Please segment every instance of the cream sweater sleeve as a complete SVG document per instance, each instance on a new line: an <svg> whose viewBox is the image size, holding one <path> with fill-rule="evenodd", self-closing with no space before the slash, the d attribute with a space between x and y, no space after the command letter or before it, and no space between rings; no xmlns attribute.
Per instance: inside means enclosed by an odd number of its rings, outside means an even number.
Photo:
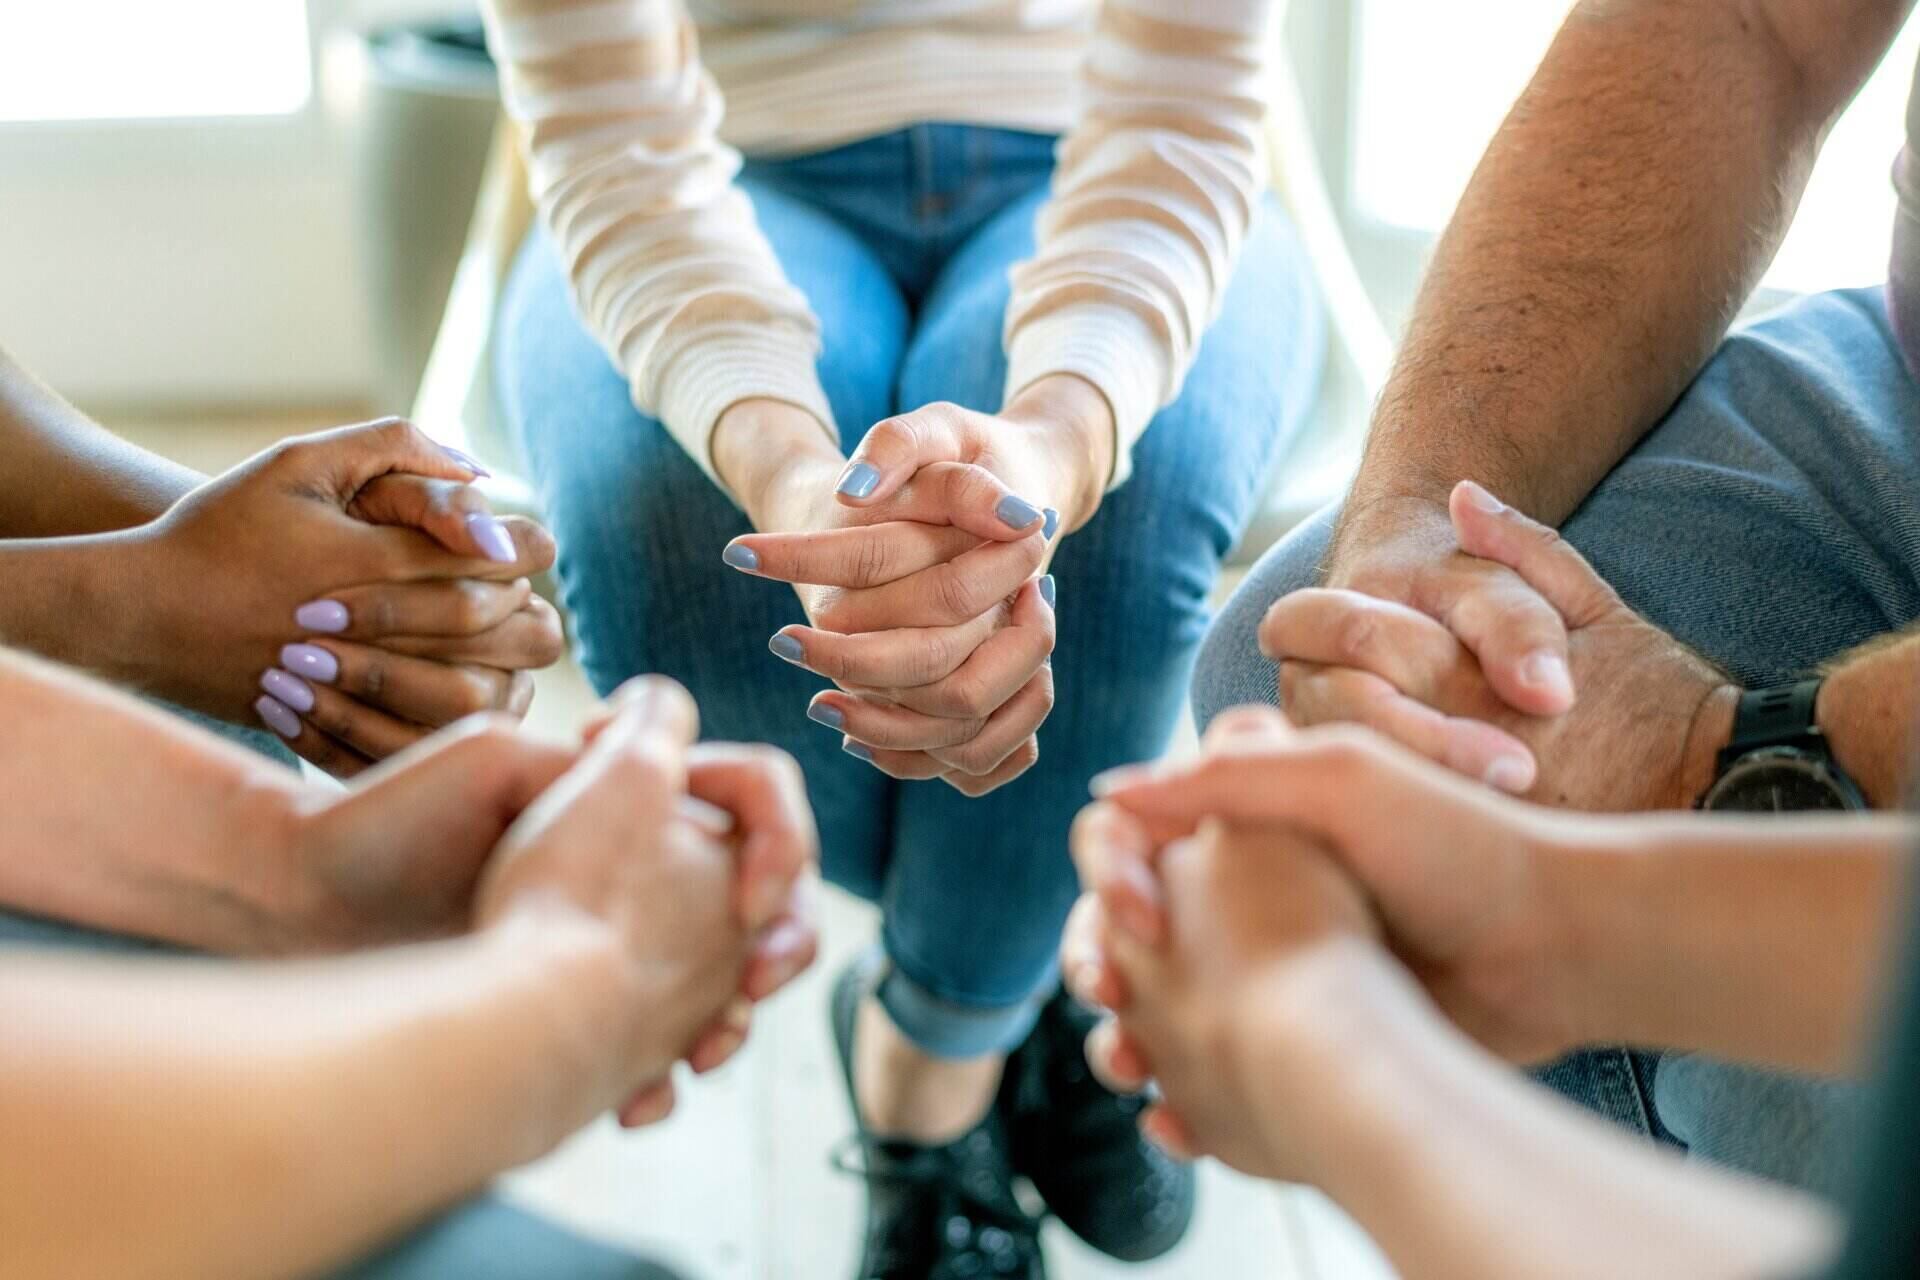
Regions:
<svg viewBox="0 0 1920 1280"><path fill-rule="evenodd" d="M820 331L804 297L790 284L757 225L749 199L733 184L742 159L716 137L723 106L718 87L699 62L696 30L679 0L485 0L484 12L508 110L519 128L534 199L570 278L577 312L629 383L635 406L658 419L717 484L709 443L718 417L735 402L763 397L792 403L812 413L837 440L830 409L815 370Z"/></svg>
<svg viewBox="0 0 1920 1280"><path fill-rule="evenodd" d="M1005 323L1009 397L1045 375L1066 372L1084 377L1103 392L1115 413L1117 432L1113 486L1122 483L1130 470L1130 449L1153 415L1176 397L1199 342L1215 315L1267 176L1263 128L1267 104L1266 76L1277 47L1271 27L1280 5L1271 0L1106 0L1083 69L1081 120L1061 143L1052 199L1039 214L1037 255L1013 273L1013 295Z"/></svg>

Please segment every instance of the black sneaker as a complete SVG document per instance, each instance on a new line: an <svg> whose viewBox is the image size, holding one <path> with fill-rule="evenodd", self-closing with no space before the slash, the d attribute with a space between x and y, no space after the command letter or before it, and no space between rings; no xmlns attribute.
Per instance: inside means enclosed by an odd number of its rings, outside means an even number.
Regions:
<svg viewBox="0 0 1920 1280"><path fill-rule="evenodd" d="M941 1147L880 1140L862 1130L850 1144L856 1151L836 1157L836 1166L865 1180L868 1187L867 1232L856 1280L1047 1280L1039 1239L1039 1222L1023 1211L1014 1194L1004 1126L996 1106L976 1129ZM855 961L836 982L830 1017L849 1099L853 1102L852 1053L856 1015L861 1001L875 988L883 964L871 955Z"/></svg>
<svg viewBox="0 0 1920 1280"><path fill-rule="evenodd" d="M1178 1244L1190 1225L1196 1201L1193 1167L1171 1158L1140 1135L1136 1121L1146 1105L1144 1099L1114 1095L1095 1078L1085 1059L1085 1040L1099 1019L1062 990L1047 1002L1031 1036L1009 1060L997 1108L1006 1119L1014 1170L1029 1179L1055 1216L1092 1248L1121 1261L1140 1262L1160 1257Z"/></svg>

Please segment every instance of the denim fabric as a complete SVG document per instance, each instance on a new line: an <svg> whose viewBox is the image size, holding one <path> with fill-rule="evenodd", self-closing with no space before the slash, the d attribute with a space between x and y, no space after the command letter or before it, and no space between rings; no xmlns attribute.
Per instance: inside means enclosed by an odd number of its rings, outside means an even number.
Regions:
<svg viewBox="0 0 1920 1280"><path fill-rule="evenodd" d="M675 1280L673 1274L623 1251L576 1236L493 1197L483 1197L449 1211L371 1257L339 1273L336 1280L439 1280L456 1276L464 1280L539 1280L559 1276L593 1280ZM175 948L0 909L0 964L5 964L8 948L68 948L147 955L159 962L186 954Z"/></svg>
<svg viewBox="0 0 1920 1280"><path fill-rule="evenodd" d="M632 408L626 384L576 322L553 250L537 234L522 251L504 302L497 385L560 545L559 575L586 674L601 692L642 670L669 673L693 690L712 736L775 742L800 758L821 827L827 876L882 907L890 972L880 997L900 1029L929 1052L958 1058L1011 1048L1023 1039L1051 982L1058 932L1076 890L1065 835L1095 771L1159 753L1177 723L1219 565L1238 537L1269 474L1314 401L1325 336L1299 245L1281 214L1264 208L1179 401L1159 415L1135 450L1136 473L1058 553L1057 707L1040 733L1040 761L1023 778L975 801L938 782L899 784L841 751L839 737L803 718L822 681L769 655L768 637L804 617L792 590L725 569L718 553L749 524L658 425ZM988 129L930 124L818 154L749 164L742 180L773 248L823 324L821 376L849 450L877 419L940 399L987 411L998 409L1005 367L1000 338L1011 265L1028 256L1051 168L1051 139Z"/></svg>
<svg viewBox="0 0 1920 1280"><path fill-rule="evenodd" d="M1828 293L1803 299L1732 334L1670 413L1591 494L1562 530L1634 608L1719 663L1749 688L1786 683L1854 645L1912 622L1920 610L1920 399L1891 332L1881 288ZM1661 1121L1697 1152L1758 1173L1818 1189L1830 1185L1830 1141L1852 1124L1857 1089L1761 1073L1691 1057L1662 1058L1649 1095L1642 1056L1610 1051L1565 1065L1553 1083L1622 1122L1645 1130ZM1224 610L1205 646L1195 679L1195 711L1202 724L1228 705L1277 698L1276 669L1256 649L1258 622L1274 599L1314 582L1336 513L1327 510L1264 555ZM1632 1098L1597 1082L1619 1080L1630 1065L1640 1068Z"/></svg>

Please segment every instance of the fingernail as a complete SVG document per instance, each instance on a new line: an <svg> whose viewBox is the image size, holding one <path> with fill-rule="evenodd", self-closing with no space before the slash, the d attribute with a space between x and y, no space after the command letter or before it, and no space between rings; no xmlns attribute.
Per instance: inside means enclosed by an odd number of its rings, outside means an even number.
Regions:
<svg viewBox="0 0 1920 1280"><path fill-rule="evenodd" d="M299 606L294 615L295 624L305 630L326 633L337 633L346 630L349 624L349 614L345 605L333 600L318 600Z"/></svg>
<svg viewBox="0 0 1920 1280"><path fill-rule="evenodd" d="M836 731L843 731L845 723L844 712L830 704L816 703L808 708L807 715L810 720Z"/></svg>
<svg viewBox="0 0 1920 1280"><path fill-rule="evenodd" d="M865 762L872 763L874 757L871 749L864 744L852 739L849 739L843 743L843 750L848 754Z"/></svg>
<svg viewBox="0 0 1920 1280"><path fill-rule="evenodd" d="M479 477L490 478L492 473L470 454L448 445L439 445L440 450L458 464L473 472Z"/></svg>
<svg viewBox="0 0 1920 1280"><path fill-rule="evenodd" d="M855 498L865 498L876 489L880 479L880 473L872 466L864 462L853 462L846 468L836 486L836 492L842 495Z"/></svg>
<svg viewBox="0 0 1920 1280"><path fill-rule="evenodd" d="M1043 536L1050 541L1055 535L1059 526L1059 514L1057 510L1052 508L1045 508L1043 514Z"/></svg>
<svg viewBox="0 0 1920 1280"><path fill-rule="evenodd" d="M1043 576L1039 581L1039 591L1044 601L1050 609L1055 608L1056 596L1056 588L1054 576L1049 574Z"/></svg>
<svg viewBox="0 0 1920 1280"><path fill-rule="evenodd" d="M1566 662L1558 653L1550 651L1537 651L1524 660L1521 667L1521 677L1524 683L1534 688L1559 694L1572 694L1570 673Z"/></svg>
<svg viewBox="0 0 1920 1280"><path fill-rule="evenodd" d="M256 712L269 728L284 738L291 740L298 738L302 730L301 722L293 711L273 697L263 695L253 703Z"/></svg>
<svg viewBox="0 0 1920 1280"><path fill-rule="evenodd" d="M740 1032L728 1031L702 1043L694 1060L689 1060L689 1067L697 1074L704 1074L721 1066L743 1045L745 1037Z"/></svg>
<svg viewBox="0 0 1920 1280"><path fill-rule="evenodd" d="M772 653L786 661L798 665L803 665L804 659L803 645L794 637L785 633L777 633L769 640L769 648Z"/></svg>
<svg viewBox="0 0 1920 1280"><path fill-rule="evenodd" d="M489 513L474 513L467 517L466 524L475 542L485 557L497 563L511 563L518 557L511 536L502 523Z"/></svg>
<svg viewBox="0 0 1920 1280"><path fill-rule="evenodd" d="M332 653L315 645L300 643L285 645L280 652L281 665L305 679L329 685L337 678L339 671L338 661Z"/></svg>
<svg viewBox="0 0 1920 1280"><path fill-rule="evenodd" d="M305 713L313 709L315 699L311 688L302 681L288 673L278 669L270 669L261 676L260 686L266 693L297 712Z"/></svg>
<svg viewBox="0 0 1920 1280"><path fill-rule="evenodd" d="M1096 774L1089 782L1089 793L1096 798L1103 798L1131 783L1146 779L1151 773L1151 765L1131 764L1116 767Z"/></svg>
<svg viewBox="0 0 1920 1280"><path fill-rule="evenodd" d="M1497 514L1505 510L1505 505L1490 492L1476 482L1468 480L1461 483L1470 504L1487 514Z"/></svg>
<svg viewBox="0 0 1920 1280"><path fill-rule="evenodd" d="M996 509L996 516L1012 529L1024 529L1043 516L1041 510L1020 497L1011 494L1001 500Z"/></svg>
<svg viewBox="0 0 1920 1280"><path fill-rule="evenodd" d="M1532 771L1524 760L1510 756L1503 756L1493 761L1488 767L1483 778L1486 784L1499 790L1515 794L1522 794L1530 787Z"/></svg>
<svg viewBox="0 0 1920 1280"><path fill-rule="evenodd" d="M760 561L756 552L750 547L738 543L727 546L723 552L723 563L738 570L752 572L759 570Z"/></svg>

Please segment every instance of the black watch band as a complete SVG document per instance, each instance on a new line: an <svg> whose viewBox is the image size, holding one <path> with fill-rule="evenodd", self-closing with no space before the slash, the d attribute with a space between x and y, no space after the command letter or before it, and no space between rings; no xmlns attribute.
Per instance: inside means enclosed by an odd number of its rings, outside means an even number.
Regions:
<svg viewBox="0 0 1920 1280"><path fill-rule="evenodd" d="M1827 742L1816 721L1817 700L1825 678L1814 678L1791 685L1742 693L1729 742L1717 758L1719 771L1724 772L1742 757L1752 751L1773 747L1792 747L1832 757Z"/></svg>

